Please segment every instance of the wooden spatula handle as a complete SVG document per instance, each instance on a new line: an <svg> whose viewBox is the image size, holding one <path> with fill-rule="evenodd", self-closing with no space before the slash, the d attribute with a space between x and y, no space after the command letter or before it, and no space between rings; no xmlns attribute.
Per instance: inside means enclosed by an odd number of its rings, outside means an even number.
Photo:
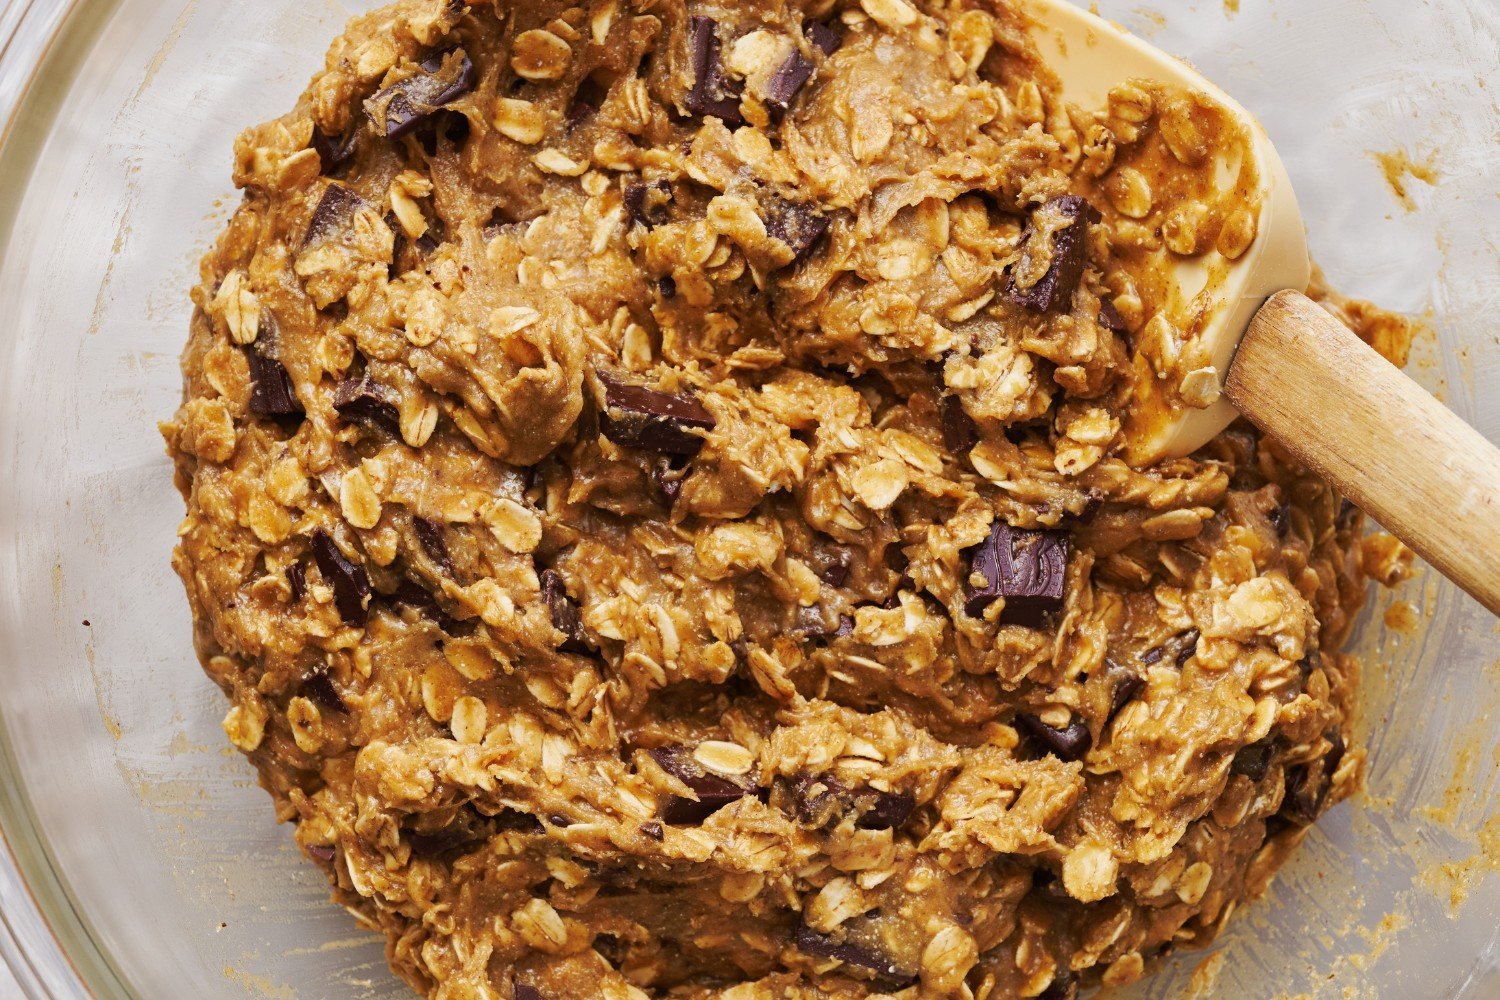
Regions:
<svg viewBox="0 0 1500 1000"><path fill-rule="evenodd" d="M1492 612L1500 616L1500 451L1310 299L1296 292L1284 292L1272 298L1252 322L1240 344L1227 379L1226 394L1243 414Z"/></svg>

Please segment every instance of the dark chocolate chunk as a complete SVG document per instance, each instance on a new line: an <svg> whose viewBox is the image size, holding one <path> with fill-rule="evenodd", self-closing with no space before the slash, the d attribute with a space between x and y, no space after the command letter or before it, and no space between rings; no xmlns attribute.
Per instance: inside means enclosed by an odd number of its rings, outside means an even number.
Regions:
<svg viewBox="0 0 1500 1000"><path fill-rule="evenodd" d="M1231 764L1231 773L1245 776L1254 783L1259 783L1268 773L1274 750L1274 738L1268 737L1258 742L1245 746L1236 753Z"/></svg>
<svg viewBox="0 0 1500 1000"><path fill-rule="evenodd" d="M1052 982L1045 991L1038 995L1037 1000L1077 1000L1079 991L1077 975L1072 970L1060 969L1055 975Z"/></svg>
<svg viewBox="0 0 1500 1000"><path fill-rule="evenodd" d="M397 406L400 397L395 390L366 376L358 379L345 379L339 382L335 390L333 402L334 408L344 420L383 430L393 435L400 435L400 418Z"/></svg>
<svg viewBox="0 0 1500 1000"><path fill-rule="evenodd" d="M514 984L514 1000L546 1000L543 994L535 988L529 985L518 982Z"/></svg>
<svg viewBox="0 0 1500 1000"><path fill-rule="evenodd" d="M840 616L838 627L829 637L830 639L847 638L853 634L855 623L853 615L845 614Z"/></svg>
<svg viewBox="0 0 1500 1000"><path fill-rule="evenodd" d="M1333 746L1323 759L1293 768L1286 773L1285 793L1279 815L1295 825L1306 826L1316 821L1323 811L1332 786L1332 781L1345 752L1344 740L1337 730L1324 734Z"/></svg>
<svg viewBox="0 0 1500 1000"><path fill-rule="evenodd" d="M564 640L558 649L570 653L587 654L590 650L582 624L578 606L567 593L562 577L554 570L549 568L543 571L540 578L543 597L548 607L551 620L555 629L563 634Z"/></svg>
<svg viewBox="0 0 1500 1000"><path fill-rule="evenodd" d="M406 135L430 120L443 108L470 91L475 83L474 67L467 54L459 49L433 56L422 62L412 75L377 92L363 103L377 134L393 139Z"/></svg>
<svg viewBox="0 0 1500 1000"><path fill-rule="evenodd" d="M1106 660L1105 681L1110 697L1110 708L1105 723L1106 727L1122 709L1127 704L1138 696L1145 687L1146 683L1145 678L1134 670L1110 660Z"/></svg>
<svg viewBox="0 0 1500 1000"><path fill-rule="evenodd" d="M1013 272L1008 276L1005 294L1012 302L1037 312L1050 312L1068 309L1080 283L1087 263L1089 224L1101 220L1100 213L1083 198L1075 195L1066 195L1053 200L1035 211L1060 214L1067 221L1066 225L1051 231L1050 268L1036 284L1024 289L1017 287ZM1023 254L1037 253L1042 249L1029 246L1032 240L1041 239L1043 230L1036 225L1034 211L1032 225L1028 233Z"/></svg>
<svg viewBox="0 0 1500 1000"><path fill-rule="evenodd" d="M537 834L544 832L544 827L541 821L534 815L521 809L506 807L491 819L496 830L503 832L513 832Z"/></svg>
<svg viewBox="0 0 1500 1000"><path fill-rule="evenodd" d="M296 397L292 381L286 368L280 361L266 356L256 345L245 348L251 383L251 391L248 403L249 412L260 415L275 417L301 417L304 413L303 406Z"/></svg>
<svg viewBox="0 0 1500 1000"><path fill-rule="evenodd" d="M599 379L605 390L604 408L600 416L600 428L605 437L618 445L663 453L691 456L701 450L704 439L693 430L712 430L716 424L714 416L691 395L675 395L661 392L599 372Z"/></svg>
<svg viewBox="0 0 1500 1000"><path fill-rule="evenodd" d="M591 76L582 81L575 92L574 97L567 110L566 119L570 129L596 114L603 106L608 97L609 89L602 81Z"/></svg>
<svg viewBox="0 0 1500 1000"><path fill-rule="evenodd" d="M306 849L307 853L312 857L326 863L332 861L335 855L335 847L332 845L309 845Z"/></svg>
<svg viewBox="0 0 1500 1000"><path fill-rule="evenodd" d="M801 775L790 784L791 796L798 818L802 824L811 828L822 828L842 822L845 817L854 815L856 826L862 829L894 829L906 824L915 807L915 798L910 792L882 791L866 786L851 789L832 774Z"/></svg>
<svg viewBox="0 0 1500 1000"><path fill-rule="evenodd" d="M286 568L286 578L290 587L292 603L300 603L306 594L305 569L301 563L293 563Z"/></svg>
<svg viewBox="0 0 1500 1000"><path fill-rule="evenodd" d="M642 834L651 839L659 841L663 840L664 836L664 830L661 823L655 820L651 820L640 824L639 829Z"/></svg>
<svg viewBox="0 0 1500 1000"><path fill-rule="evenodd" d="M432 594L418 583L410 579L403 579L388 599L391 604L398 607L409 607L430 620L441 623L446 616Z"/></svg>
<svg viewBox="0 0 1500 1000"><path fill-rule="evenodd" d="M1081 720L1075 719L1064 729L1053 728L1034 715L1023 713L1016 716L1018 726L1051 754L1065 761L1076 761L1084 758L1092 745L1092 738L1088 728Z"/></svg>
<svg viewBox="0 0 1500 1000"><path fill-rule="evenodd" d="M767 87L767 98L770 105L783 110L790 107L792 101L812 76L814 64L795 48L769 80Z"/></svg>
<svg viewBox="0 0 1500 1000"><path fill-rule="evenodd" d="M1098 316L1098 323L1102 326L1117 334L1123 335L1129 332L1128 325L1111 299L1105 298L1101 300L1100 310Z"/></svg>
<svg viewBox="0 0 1500 1000"><path fill-rule="evenodd" d="M1140 658L1142 663L1146 665L1153 665L1161 660L1165 653L1165 646L1156 646L1143 653Z"/></svg>
<svg viewBox="0 0 1500 1000"><path fill-rule="evenodd" d="M850 572L850 553L846 550L839 550L833 560L819 574L822 581L829 586L835 588L842 587L847 580Z"/></svg>
<svg viewBox="0 0 1500 1000"><path fill-rule="evenodd" d="M649 749L648 753L663 770L680 780L699 797L697 801L676 795L669 796L663 804L662 819L668 823L681 824L697 824L725 806L752 793L752 787L706 771L694 758L689 748L676 745Z"/></svg>
<svg viewBox="0 0 1500 1000"><path fill-rule="evenodd" d="M677 284L675 280L671 275L661 277L658 283L658 288L663 299L668 300L675 298L677 291Z"/></svg>
<svg viewBox="0 0 1500 1000"><path fill-rule="evenodd" d="M1173 641L1179 645L1175 660L1176 665L1180 670L1195 655L1200 633L1195 627L1182 634Z"/></svg>
<svg viewBox="0 0 1500 1000"><path fill-rule="evenodd" d="M669 209L673 199L673 188L665 178L649 182L631 182L625 187L623 201L632 222L649 230L668 221Z"/></svg>
<svg viewBox="0 0 1500 1000"><path fill-rule="evenodd" d="M674 508L681 491L688 470L681 468L676 468L669 462L662 462L652 466L649 476L651 489L657 502L669 512Z"/></svg>
<svg viewBox="0 0 1500 1000"><path fill-rule="evenodd" d="M329 135L320 128L314 127L311 146L319 155L322 175L332 175L347 163L353 156L357 146L358 130L351 128L342 136Z"/></svg>
<svg viewBox="0 0 1500 1000"><path fill-rule="evenodd" d="M1006 602L999 621L1004 624L1018 624L1033 628L1041 627L1045 615L1063 607L1069 544L1066 533L1059 531L1033 531L1015 528L997 519L986 542L971 550L970 573L980 575L986 583L978 589L966 581L965 611L972 617L981 617L994 599L1004 597Z"/></svg>
<svg viewBox="0 0 1500 1000"><path fill-rule="evenodd" d="M881 792L870 790L873 799L868 809L864 811L857 822L858 827L871 830L892 829L902 826L910 817L915 807L915 797L909 792Z"/></svg>
<svg viewBox="0 0 1500 1000"><path fill-rule="evenodd" d="M960 398L954 395L944 395L942 399L941 414L942 434L945 446L951 453L964 454L971 450L978 441L978 427L965 409Z"/></svg>
<svg viewBox="0 0 1500 1000"><path fill-rule="evenodd" d="M364 627L368 617L367 603L371 593L369 579L364 569L346 558L328 534L320 529L314 532L311 538L311 545L316 562L325 581L333 590L335 604L344 623L351 627Z"/></svg>
<svg viewBox="0 0 1500 1000"><path fill-rule="evenodd" d="M806 259L829 229L830 220L813 205L805 202L792 202L773 197L769 201L765 222L768 235L786 244L793 254L792 265Z"/></svg>
<svg viewBox="0 0 1500 1000"><path fill-rule="evenodd" d="M559 828L567 828L574 824L570 818L560 814L553 814L547 817L547 822L554 827Z"/></svg>
<svg viewBox="0 0 1500 1000"><path fill-rule="evenodd" d="M1290 525L1290 504L1282 503L1268 512L1267 517L1270 524L1277 534L1278 538L1284 539L1287 535Z"/></svg>
<svg viewBox="0 0 1500 1000"><path fill-rule="evenodd" d="M449 576L454 576L454 566L446 543L444 526L436 520L413 515L411 522L414 535L425 554L435 563L442 567Z"/></svg>
<svg viewBox="0 0 1500 1000"><path fill-rule="evenodd" d="M302 245L309 246L327 239L332 235L349 227L355 214L368 204L351 189L341 184L329 184L325 189L311 217Z"/></svg>
<svg viewBox="0 0 1500 1000"><path fill-rule="evenodd" d="M456 824L447 828L431 833L408 832L407 839L414 856L424 858L436 857L464 847L478 843L486 838L465 827Z"/></svg>
<svg viewBox="0 0 1500 1000"><path fill-rule="evenodd" d="M810 957L835 960L869 973L878 981L894 989L904 988L916 981L917 977L909 970L903 969L897 962L873 948L846 938L842 943L829 935L823 934L801 924L796 931L795 941L797 949Z"/></svg>
<svg viewBox="0 0 1500 1000"><path fill-rule="evenodd" d="M796 611L792 631L797 634L810 639L821 639L831 634L833 630L829 626L820 607L815 605L808 607L798 607Z"/></svg>
<svg viewBox="0 0 1500 1000"><path fill-rule="evenodd" d="M300 687L300 693L322 707L341 714L347 714L347 707L325 670L318 670L303 681Z"/></svg>
<svg viewBox="0 0 1500 1000"><path fill-rule="evenodd" d="M689 25L689 46L692 63L694 83L684 102L688 111L695 116L720 118L727 126L738 126L745 123L740 111L740 85L725 77L721 59L721 43L717 35L717 25L713 19L703 16L692 16Z"/></svg>
<svg viewBox="0 0 1500 1000"><path fill-rule="evenodd" d="M840 49L843 44L842 30L830 23L811 21L805 27L805 33L812 44L826 56L830 56Z"/></svg>

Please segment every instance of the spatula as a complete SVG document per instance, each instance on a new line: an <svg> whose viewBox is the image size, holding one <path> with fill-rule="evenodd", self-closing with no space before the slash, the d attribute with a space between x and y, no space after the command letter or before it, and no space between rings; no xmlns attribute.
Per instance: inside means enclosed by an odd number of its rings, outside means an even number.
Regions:
<svg viewBox="0 0 1500 1000"><path fill-rule="evenodd" d="M1262 193L1258 233L1248 251L1232 262L1216 252L1178 261L1172 278L1182 296L1209 317L1199 332L1219 383L1205 394L1219 397L1204 408L1172 413L1133 433L1128 456L1136 462L1189 454L1242 414L1491 611L1500 615L1500 451L1304 294L1311 276L1304 226L1287 172L1263 128L1243 107L1187 65L1114 25L1063 0L1020 0L1043 59L1059 77L1062 99L1083 109L1103 108L1111 88L1131 80L1146 80L1186 89L1219 106L1250 133Z"/></svg>

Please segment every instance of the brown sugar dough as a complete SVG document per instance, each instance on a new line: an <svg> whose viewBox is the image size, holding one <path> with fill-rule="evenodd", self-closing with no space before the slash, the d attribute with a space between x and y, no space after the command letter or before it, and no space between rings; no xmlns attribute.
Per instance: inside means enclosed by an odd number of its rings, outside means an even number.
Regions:
<svg viewBox="0 0 1500 1000"><path fill-rule="evenodd" d="M1064 108L1008 2L610 0L500 4L405 0L354 20L293 112L241 135L234 156L244 201L201 269L179 414L165 429L188 507L174 563L186 585L204 667L232 701L224 725L349 910L386 935L392 969L431 998L1074 997L1083 986L1131 981L1174 948L1206 943L1324 809L1354 788L1363 754L1347 742L1356 665L1340 650L1363 598L1358 513L1242 424L1192 457L1135 469L1120 456L1143 413L1193 402L1202 349L1163 316L1171 256L1236 250L1256 209L1244 192L1213 189L1211 158L1245 139L1189 95L1124 83L1101 109ZM1366 329L1397 341L1389 316L1339 304Z"/></svg>

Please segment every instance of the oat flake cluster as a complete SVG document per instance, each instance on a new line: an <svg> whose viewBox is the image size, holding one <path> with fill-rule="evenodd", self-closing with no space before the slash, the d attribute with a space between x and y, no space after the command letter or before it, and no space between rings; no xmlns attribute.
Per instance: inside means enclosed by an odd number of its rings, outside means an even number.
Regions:
<svg viewBox="0 0 1500 1000"><path fill-rule="evenodd" d="M201 269L180 413L164 428L188 507L174 561L190 596L202 662L232 702L224 725L349 910L386 936L393 970L433 999L1075 997L1083 987L1132 981L1174 948L1207 942L1326 807L1354 788L1363 754L1348 743L1355 664L1340 651L1370 572L1394 580L1410 556L1386 538L1359 544L1359 515L1244 425L1193 456L1140 468L1129 446L1162 412L1207 402L1216 386L1189 323L1171 310L1163 274L1175 257L1242 254L1255 238L1254 184L1215 190L1213 156L1247 140L1194 96L1127 82L1096 110L1064 107L1007 0L449 2L405 0L354 20L293 112L239 137L234 177L246 197ZM1320 293L1389 355L1402 353L1398 320Z"/></svg>

